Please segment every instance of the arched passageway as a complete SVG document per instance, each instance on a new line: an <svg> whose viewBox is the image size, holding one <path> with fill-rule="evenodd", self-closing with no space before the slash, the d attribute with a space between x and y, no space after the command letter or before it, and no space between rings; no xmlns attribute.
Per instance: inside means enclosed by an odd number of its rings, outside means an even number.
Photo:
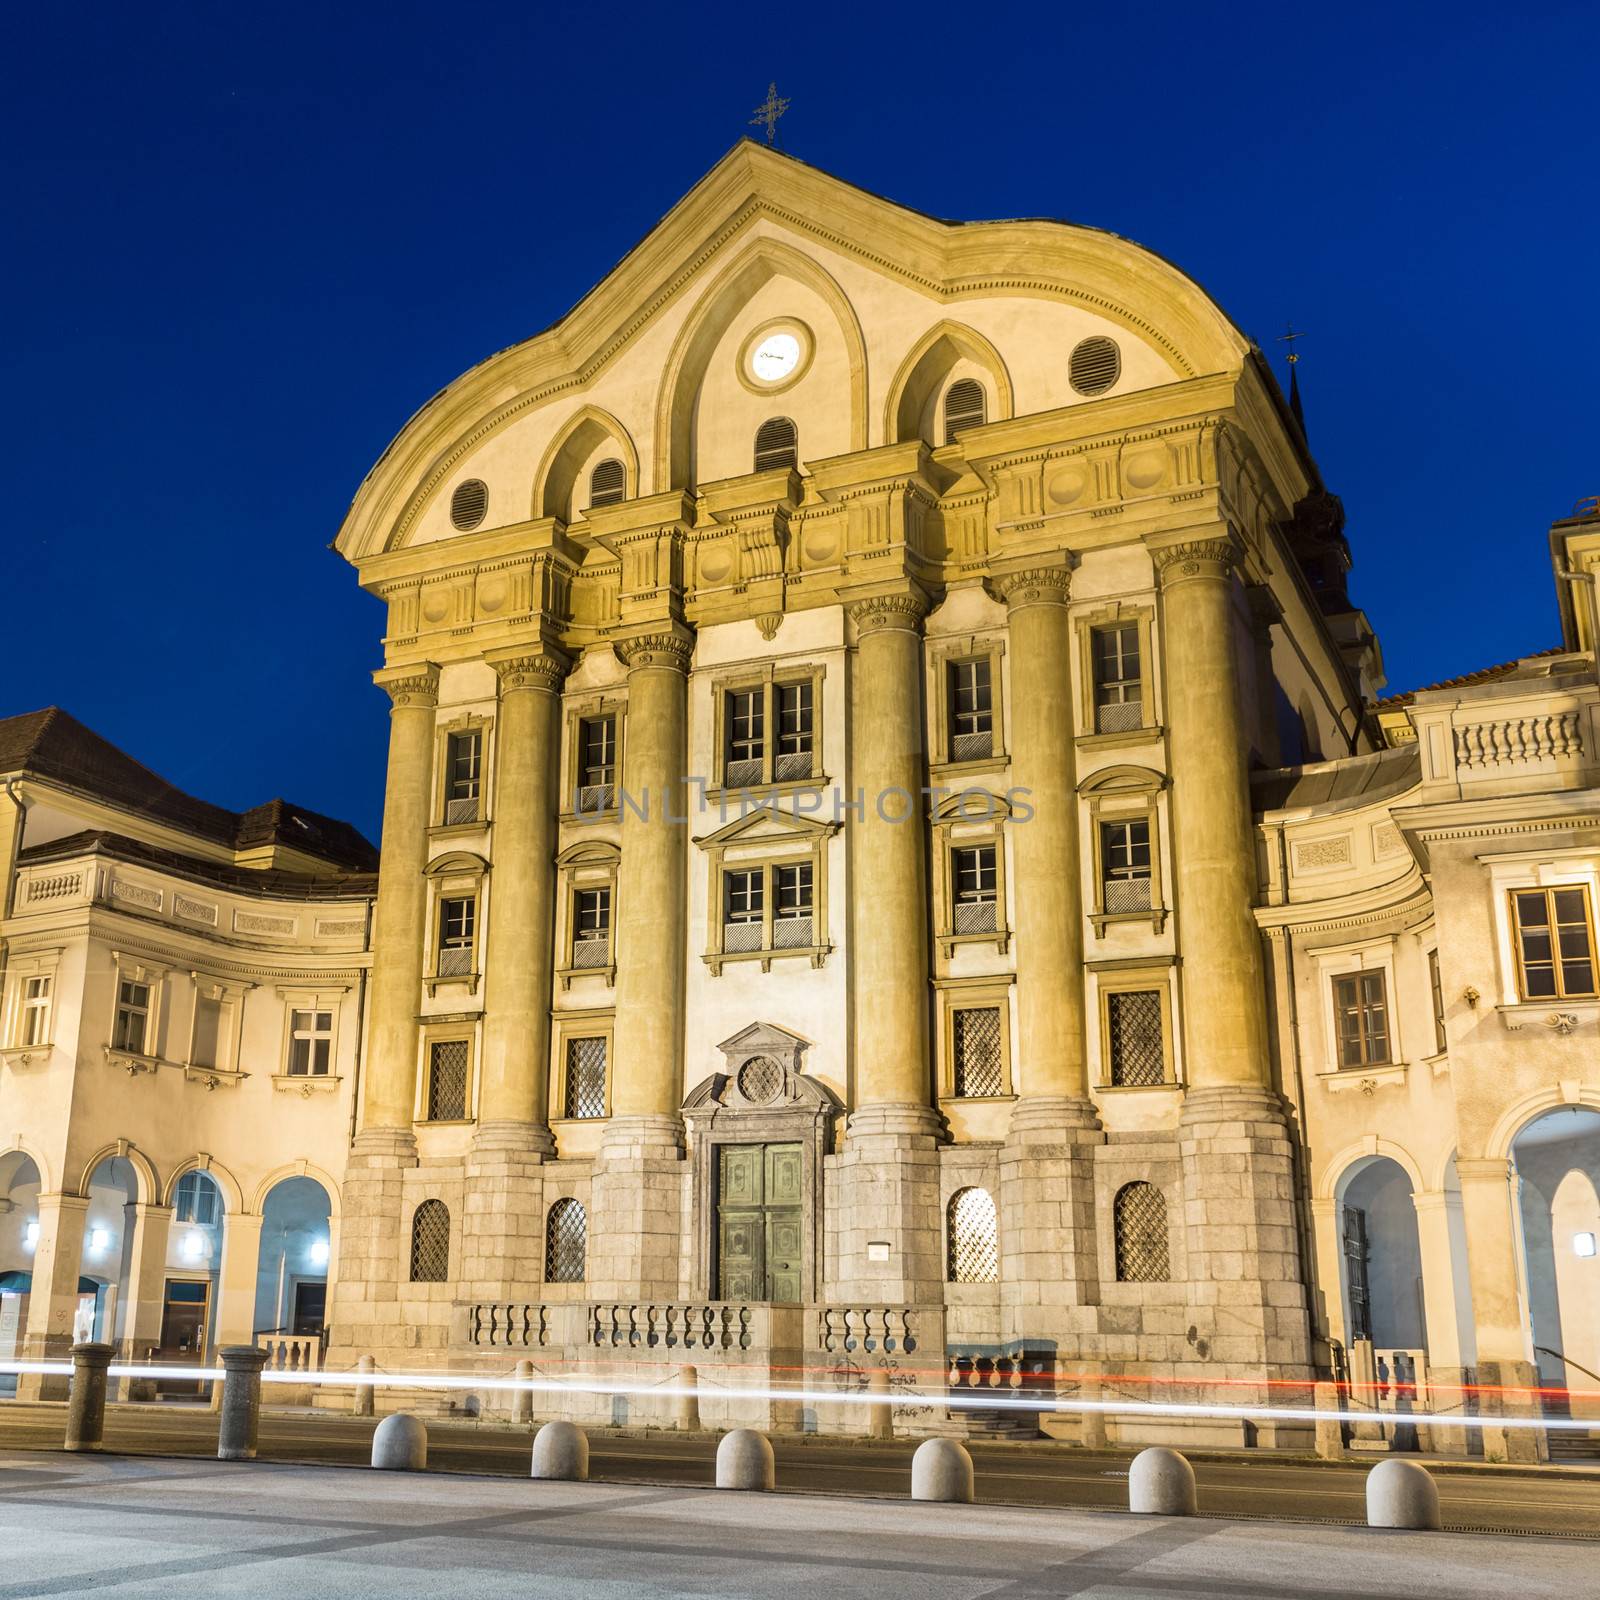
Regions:
<svg viewBox="0 0 1600 1600"><path fill-rule="evenodd" d="M263 1205L254 1320L254 1332L301 1337L320 1337L324 1329L331 1244L330 1233L331 1201L326 1189L312 1177L296 1176L279 1181L269 1192Z"/></svg>
<svg viewBox="0 0 1600 1600"><path fill-rule="evenodd" d="M1339 1184L1339 1212L1345 1323L1349 1343L1369 1340L1377 1350L1423 1351L1428 1344L1424 1309L1421 1254L1412 1183L1404 1169L1393 1159L1370 1157L1352 1166Z"/></svg>

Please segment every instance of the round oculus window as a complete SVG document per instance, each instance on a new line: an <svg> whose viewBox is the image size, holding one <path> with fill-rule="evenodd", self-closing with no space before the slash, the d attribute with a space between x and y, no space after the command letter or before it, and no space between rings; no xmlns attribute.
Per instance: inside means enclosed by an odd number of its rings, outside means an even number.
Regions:
<svg viewBox="0 0 1600 1600"><path fill-rule="evenodd" d="M779 330L769 333L758 342L750 352L748 358L750 375L759 383L768 384L780 382L791 375L799 364L802 354L801 342L794 333Z"/></svg>

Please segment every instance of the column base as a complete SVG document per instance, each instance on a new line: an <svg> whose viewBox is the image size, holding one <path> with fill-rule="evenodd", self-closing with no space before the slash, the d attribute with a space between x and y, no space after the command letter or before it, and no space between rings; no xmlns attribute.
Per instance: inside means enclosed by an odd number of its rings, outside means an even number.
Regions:
<svg viewBox="0 0 1600 1600"><path fill-rule="evenodd" d="M1017 1101L999 1158L999 1208L1002 1264L1002 1315L1006 1338L1021 1339L1047 1330L1058 1340L1073 1320L1070 1308L1094 1305L1100 1298L1095 1170L1096 1153L1105 1141L1094 1106L1084 1098L1039 1096Z"/></svg>
<svg viewBox="0 0 1600 1600"><path fill-rule="evenodd" d="M537 1298L543 1275L544 1240L541 1220L545 1211L543 1166L555 1147L547 1127L529 1122L501 1121L481 1124L466 1159L462 1228L460 1289L476 1300L507 1301Z"/></svg>
<svg viewBox="0 0 1600 1600"><path fill-rule="evenodd" d="M1013 1107L1007 1130L1006 1144L1069 1144L1102 1142L1101 1124L1094 1103L1085 1097L1063 1096L1027 1096L1018 1100Z"/></svg>
<svg viewBox="0 0 1600 1600"><path fill-rule="evenodd" d="M603 1162L634 1159L680 1159L684 1150L684 1132L682 1118L675 1114L633 1114L610 1117L602 1137L600 1155Z"/></svg>
<svg viewBox="0 0 1600 1600"><path fill-rule="evenodd" d="M924 1138L941 1141L948 1132L943 1117L931 1107L916 1103L886 1103L859 1107L849 1114L846 1125L846 1142L870 1138Z"/></svg>
<svg viewBox="0 0 1600 1600"><path fill-rule="evenodd" d="M552 1159L556 1153L555 1139L547 1125L530 1121L505 1120L484 1122L478 1125L472 1144L472 1158L509 1156L530 1158L536 1161Z"/></svg>
<svg viewBox="0 0 1600 1600"><path fill-rule="evenodd" d="M942 1301L945 1272L938 1144L946 1134L943 1119L928 1106L905 1103L862 1106L849 1115L843 1151L830 1160L829 1195L838 1229L837 1282L828 1287L826 1298L869 1306L900 1307L937 1305Z"/></svg>
<svg viewBox="0 0 1600 1600"><path fill-rule="evenodd" d="M347 1354L331 1364L348 1365L354 1354L388 1349L403 1337L399 1329L399 1284L407 1266L402 1237L402 1220L406 1210L405 1173L418 1164L417 1145L411 1128L369 1127L359 1130L351 1144L341 1196L340 1262L328 1319L332 1348L349 1347Z"/></svg>
<svg viewBox="0 0 1600 1600"><path fill-rule="evenodd" d="M364 1127L355 1134L351 1145L350 1162L372 1165L412 1166L416 1164L418 1147L414 1133L410 1128Z"/></svg>
<svg viewBox="0 0 1600 1600"><path fill-rule="evenodd" d="M588 1277L591 1293L597 1300L656 1301L680 1298L683 1292L683 1233L690 1168L682 1157L682 1122L676 1115L645 1114L612 1118L607 1126L592 1177Z"/></svg>

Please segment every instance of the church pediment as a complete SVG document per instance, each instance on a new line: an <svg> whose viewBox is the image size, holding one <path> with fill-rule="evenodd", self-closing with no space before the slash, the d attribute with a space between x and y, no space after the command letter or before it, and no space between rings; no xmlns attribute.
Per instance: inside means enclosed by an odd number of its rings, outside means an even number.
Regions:
<svg viewBox="0 0 1600 1600"><path fill-rule="evenodd" d="M783 809L775 804L763 803L746 815L735 818L709 835L697 836L694 842L704 849L740 844L809 842L830 837L839 830L841 823L797 814Z"/></svg>

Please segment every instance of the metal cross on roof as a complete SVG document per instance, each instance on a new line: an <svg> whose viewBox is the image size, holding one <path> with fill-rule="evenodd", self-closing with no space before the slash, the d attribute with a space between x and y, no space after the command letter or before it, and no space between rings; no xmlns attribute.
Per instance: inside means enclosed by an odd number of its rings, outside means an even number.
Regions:
<svg viewBox="0 0 1600 1600"><path fill-rule="evenodd" d="M1287 363L1292 366L1298 362L1299 356L1294 347L1294 342L1306 336L1304 331L1298 331L1293 328L1292 321L1286 324L1286 334L1278 336L1279 342L1287 342L1290 347L1286 355Z"/></svg>
<svg viewBox="0 0 1600 1600"><path fill-rule="evenodd" d="M775 81L769 84L768 96L765 102L755 110L755 115L749 120L752 126L765 126L766 138L769 145L775 142L778 121L791 105L789 99L778 97Z"/></svg>

